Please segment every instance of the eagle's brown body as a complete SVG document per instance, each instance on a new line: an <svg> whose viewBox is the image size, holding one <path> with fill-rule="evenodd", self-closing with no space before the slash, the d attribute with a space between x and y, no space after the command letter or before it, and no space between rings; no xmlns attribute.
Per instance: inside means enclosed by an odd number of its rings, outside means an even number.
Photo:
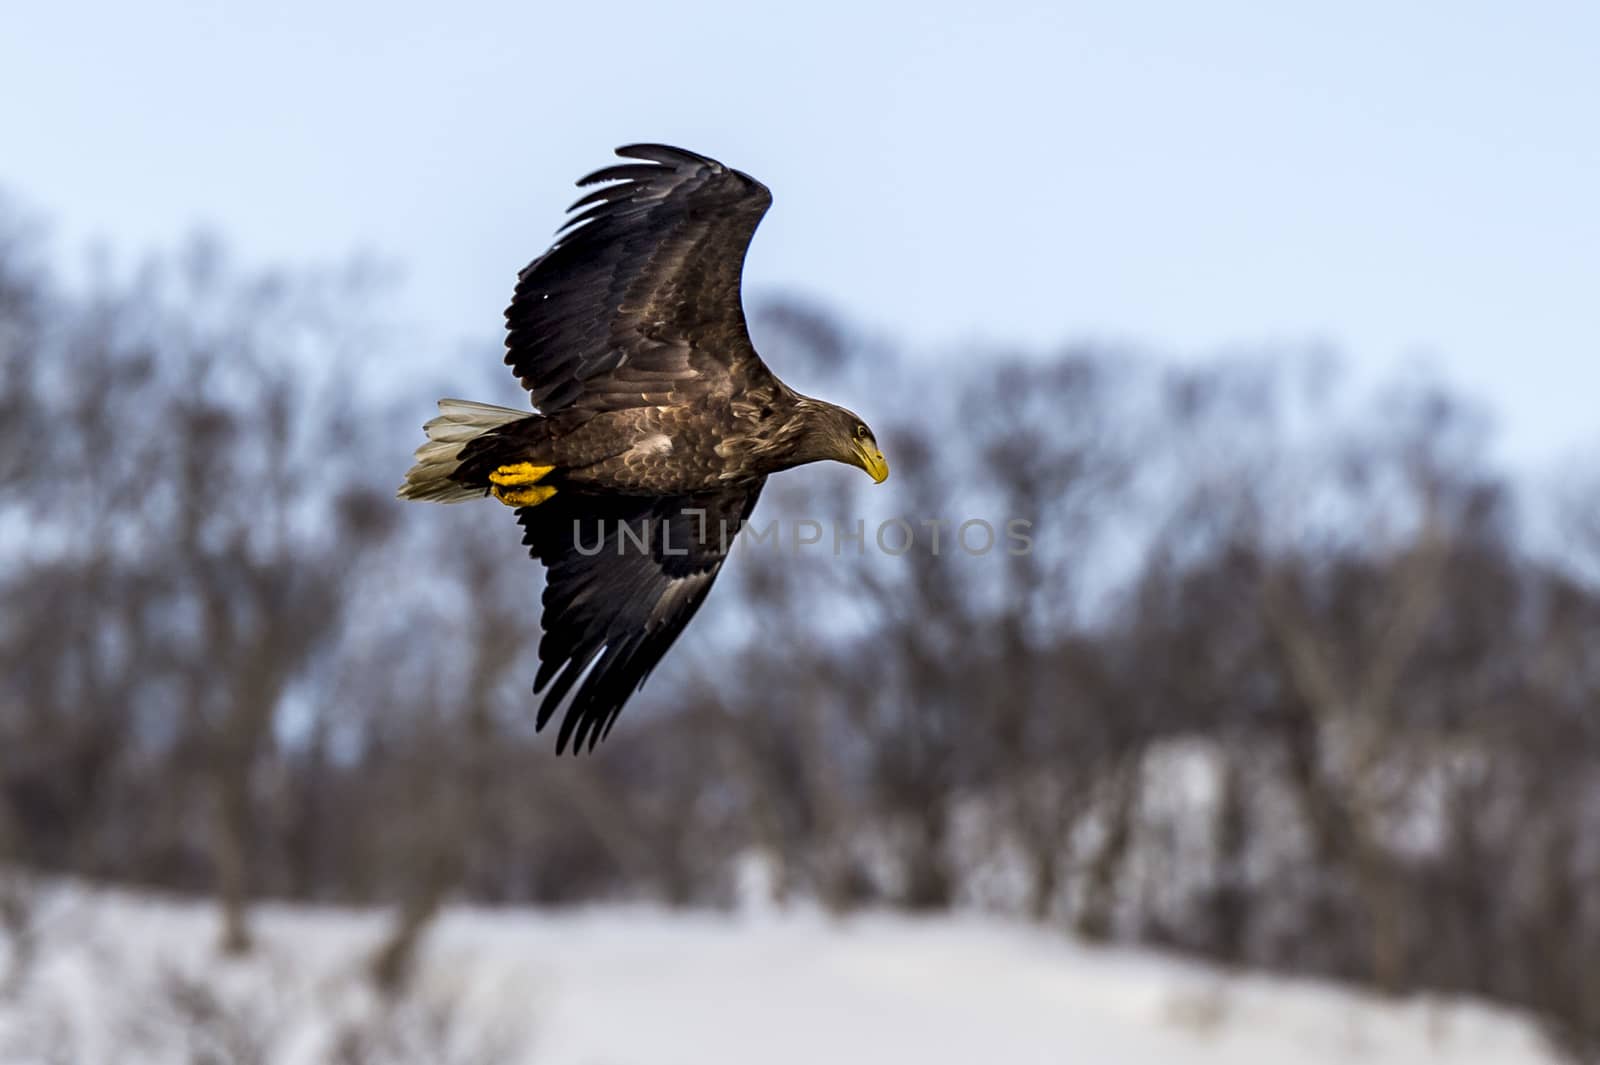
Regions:
<svg viewBox="0 0 1600 1065"><path fill-rule="evenodd" d="M464 453L460 476L467 482L483 484L494 468L519 460L556 469L546 480L559 487L653 496L749 487L770 474L792 466L801 452L793 446L804 428L803 399L775 381L762 388L745 392L736 406L722 396L703 397L685 405L642 407L596 414L535 415L510 424Z"/></svg>
<svg viewBox="0 0 1600 1065"><path fill-rule="evenodd" d="M609 167L579 182L602 186L585 196L554 246L522 271L507 315L507 362L531 395L534 413L445 399L399 495L445 502L492 496L517 509L526 544L547 570L537 692L547 690L536 721L541 728L574 689L556 746L599 742L626 701L698 609L769 474L824 458L853 463L882 481L888 470L870 432L854 413L789 390L764 364L750 343L740 301L740 278L746 248L771 199L766 187L704 156L659 145L633 145L617 154L644 162Z"/></svg>

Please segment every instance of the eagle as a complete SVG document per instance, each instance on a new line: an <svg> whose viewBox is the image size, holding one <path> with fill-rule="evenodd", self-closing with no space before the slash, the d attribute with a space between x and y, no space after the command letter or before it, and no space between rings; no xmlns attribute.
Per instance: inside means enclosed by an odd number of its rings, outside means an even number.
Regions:
<svg viewBox="0 0 1600 1065"><path fill-rule="evenodd" d="M770 371L751 344L741 300L741 277L748 246L772 199L768 188L747 174L690 151L658 144L633 144L615 151L626 162L594 171L577 184L596 187L577 200L548 250L521 271L506 315L506 362L529 394L532 412L443 398L398 492L401 498L449 503L490 497L515 510L526 547L545 570L535 694L544 693L535 722L541 730L566 701L555 750L594 748L703 603L770 474L826 459L857 466L881 484L889 471L872 429L849 409L795 392Z"/></svg>

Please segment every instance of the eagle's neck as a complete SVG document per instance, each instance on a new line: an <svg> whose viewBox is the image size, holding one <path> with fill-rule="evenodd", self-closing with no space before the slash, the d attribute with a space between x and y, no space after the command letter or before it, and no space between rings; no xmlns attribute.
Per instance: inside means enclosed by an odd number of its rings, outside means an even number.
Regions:
<svg viewBox="0 0 1600 1065"><path fill-rule="evenodd" d="M764 466L770 463L773 471L834 458L834 447L826 430L829 422L840 414L835 405L790 391L784 403L776 404L763 434L763 445L757 456Z"/></svg>
<svg viewBox="0 0 1600 1065"><path fill-rule="evenodd" d="M775 379L768 386L750 390L733 404L734 429L717 448L727 456L740 455L742 463L764 475L831 457L817 427L834 405L798 393Z"/></svg>

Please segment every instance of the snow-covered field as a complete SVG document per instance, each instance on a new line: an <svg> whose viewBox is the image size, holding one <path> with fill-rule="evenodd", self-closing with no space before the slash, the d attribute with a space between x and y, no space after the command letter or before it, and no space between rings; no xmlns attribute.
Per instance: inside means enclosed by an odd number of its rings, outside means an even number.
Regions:
<svg viewBox="0 0 1600 1065"><path fill-rule="evenodd" d="M247 962L214 960L215 921L207 906L57 888L43 905L39 957L25 983L0 993L0 1061L72 1063L220 1062L481 1065L510 1061L594 1065L818 1065L822 1063L1118 1063L1481 1063L1554 1062L1535 1028L1516 1015L1480 1004L1426 998L1395 1003L1312 982L1234 975L1140 951L1090 948L1030 926L972 916L922 920L874 914L836 922L816 913L678 913L611 906L586 911L454 910L432 931L416 992L409 1002L385 1009L366 991L363 963L383 931L383 916L322 909L263 908L256 917L260 950Z"/></svg>

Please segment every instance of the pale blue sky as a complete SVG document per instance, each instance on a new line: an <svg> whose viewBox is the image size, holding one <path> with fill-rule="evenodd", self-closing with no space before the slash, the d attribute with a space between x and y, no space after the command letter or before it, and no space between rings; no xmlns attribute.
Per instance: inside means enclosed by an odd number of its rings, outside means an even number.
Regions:
<svg viewBox="0 0 1600 1065"><path fill-rule="evenodd" d="M748 262L751 291L798 290L930 352L976 337L1042 346L1075 337L1127 339L1190 357L1233 344L1326 340L1367 371L1389 371L1422 357L1494 406L1519 463L1593 453L1600 427L1600 5L1589 3L1248 3L878 4L405 2L13 4L0 41L0 184L54 221L58 250L102 236L121 249L166 245L198 223L217 228L248 258L298 263L365 249L398 260L407 273L399 302L443 360L495 333L515 270L544 247L574 193L570 182L628 140L667 140L716 156L765 180L777 198Z"/></svg>

